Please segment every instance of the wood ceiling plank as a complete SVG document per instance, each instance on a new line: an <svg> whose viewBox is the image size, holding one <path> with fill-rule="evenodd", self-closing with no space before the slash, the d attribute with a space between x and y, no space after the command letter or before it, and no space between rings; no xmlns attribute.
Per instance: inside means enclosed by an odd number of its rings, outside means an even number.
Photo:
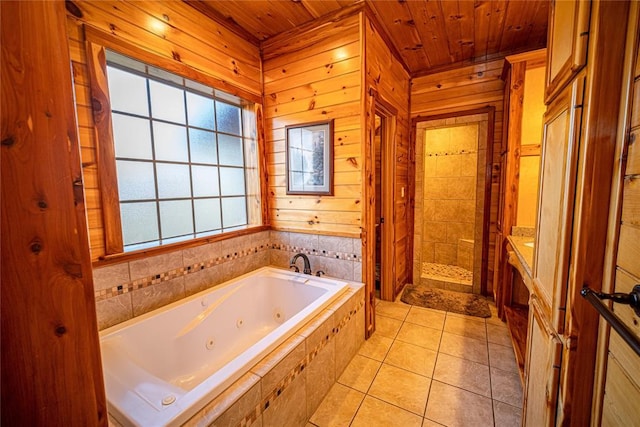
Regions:
<svg viewBox="0 0 640 427"><path fill-rule="evenodd" d="M537 7L537 2L533 1L526 1L524 2L510 2L506 14L500 47L500 52L510 52L522 49L525 44L532 27L535 11Z"/></svg>
<svg viewBox="0 0 640 427"><path fill-rule="evenodd" d="M545 47L547 38L547 24L549 16L549 2L545 1L540 1L534 15L533 26L528 36L526 44L528 47L535 48L536 46L541 47Z"/></svg>
<svg viewBox="0 0 640 427"><path fill-rule="evenodd" d="M460 42L462 38L460 19L462 18L459 9L459 1L445 1L439 0L438 2L445 24L445 29L446 37L448 42L449 52L451 56L450 62L460 62L464 60L462 49Z"/></svg>
<svg viewBox="0 0 640 427"><path fill-rule="evenodd" d="M459 17L458 21L460 26L460 38L459 42L461 47L463 60L466 60L475 56L475 41L474 37L475 17L475 4L473 1L463 0L458 2L459 7L458 8Z"/></svg>
<svg viewBox="0 0 640 427"><path fill-rule="evenodd" d="M424 50L424 46L423 41L416 27L416 23L406 2L384 2L370 2L371 9L374 13L376 18L387 32L393 41L396 48L410 69L429 67L428 57Z"/></svg>
<svg viewBox="0 0 640 427"><path fill-rule="evenodd" d="M429 61L429 65L427 69L450 63L452 62L448 46L445 24L439 5L433 2L406 2L413 18L425 52ZM426 69L423 68L419 69L412 69L413 72Z"/></svg>
<svg viewBox="0 0 640 427"><path fill-rule="evenodd" d="M481 58L486 56L488 47L489 31L492 12L491 1L484 1L480 0L475 2L474 37L474 49L475 51L474 58Z"/></svg>
<svg viewBox="0 0 640 427"><path fill-rule="evenodd" d="M489 29L489 36L487 46L487 55L498 53L500 49L502 34L507 10L509 2L506 0L493 0L491 3L491 17Z"/></svg>
<svg viewBox="0 0 640 427"><path fill-rule="evenodd" d="M301 0L301 3L314 18L318 18L325 15L336 11L342 8L341 4L336 0Z"/></svg>

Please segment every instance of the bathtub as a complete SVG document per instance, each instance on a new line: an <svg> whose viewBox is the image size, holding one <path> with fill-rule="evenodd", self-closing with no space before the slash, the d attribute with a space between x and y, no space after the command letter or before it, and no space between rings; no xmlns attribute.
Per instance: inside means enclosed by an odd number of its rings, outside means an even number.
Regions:
<svg viewBox="0 0 640 427"><path fill-rule="evenodd" d="M100 335L103 368L109 412L122 425L147 426L180 425L245 373L254 365L342 294L349 286L347 282L296 273L270 267L264 267L218 286L131 320L102 331Z"/></svg>

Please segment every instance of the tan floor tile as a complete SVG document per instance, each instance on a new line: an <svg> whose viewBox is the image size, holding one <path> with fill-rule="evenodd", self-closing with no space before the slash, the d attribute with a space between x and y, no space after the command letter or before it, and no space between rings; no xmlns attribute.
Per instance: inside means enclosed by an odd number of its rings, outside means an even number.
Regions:
<svg viewBox="0 0 640 427"><path fill-rule="evenodd" d="M366 340L363 344L359 350L358 354L380 361L383 361L387 354L393 342L393 339L385 337L375 332L368 340Z"/></svg>
<svg viewBox="0 0 640 427"><path fill-rule="evenodd" d="M522 387L519 374L516 372L511 372L500 370L502 369L491 368L491 381L492 395L493 399L520 408L522 407L523 394L522 393Z"/></svg>
<svg viewBox="0 0 640 427"><path fill-rule="evenodd" d="M487 337L486 330L486 326L483 321L478 321L460 317L452 316L448 314L446 320L445 319L444 331L455 334L486 341Z"/></svg>
<svg viewBox="0 0 640 427"><path fill-rule="evenodd" d="M434 310L413 306L412 306L407 317L405 321L423 326L430 327L436 329L443 329L446 312Z"/></svg>
<svg viewBox="0 0 640 427"><path fill-rule="evenodd" d="M426 418L424 418L423 422L422 427L442 427L443 425L430 420Z"/></svg>
<svg viewBox="0 0 640 427"><path fill-rule="evenodd" d="M447 354L487 365L489 364L489 361L486 341L476 339L454 334L447 332L443 332L439 352Z"/></svg>
<svg viewBox="0 0 640 427"><path fill-rule="evenodd" d="M309 421L315 425L324 427L335 426L348 426L354 417L365 395L358 391L340 384L336 383L330 390L317 410L311 417Z"/></svg>
<svg viewBox="0 0 640 427"><path fill-rule="evenodd" d="M380 301L380 303L376 305L375 310L376 314L392 318L399 320L404 321L406 317L409 310L412 306L404 303L400 303L385 301Z"/></svg>
<svg viewBox="0 0 640 427"><path fill-rule="evenodd" d="M419 415L423 416L427 400L431 380L426 377L383 363L368 393L370 395Z"/></svg>
<svg viewBox="0 0 640 427"><path fill-rule="evenodd" d="M498 427L520 427L521 423L522 409L513 406L494 400L493 403L494 408L495 426Z"/></svg>
<svg viewBox="0 0 640 427"><path fill-rule="evenodd" d="M493 427L493 411L491 399L468 391L433 380L432 385L425 415L428 419L450 427Z"/></svg>
<svg viewBox="0 0 640 427"><path fill-rule="evenodd" d="M446 312L447 316L452 317L456 317L463 318L468 320L475 321L481 323L485 323L485 318L476 316L466 315L461 313L451 312Z"/></svg>
<svg viewBox="0 0 640 427"><path fill-rule="evenodd" d="M415 373L432 378L436 360L437 352L426 348L396 340L393 344L384 362L391 365L408 370Z"/></svg>
<svg viewBox="0 0 640 427"><path fill-rule="evenodd" d="M396 336L402 324L402 321L388 317L379 315L376 315L375 323L376 333L394 339Z"/></svg>
<svg viewBox="0 0 640 427"><path fill-rule="evenodd" d="M362 356L356 355L345 369L345 370L339 378L338 382L344 385L365 393L366 393L369 388L381 365L381 362Z"/></svg>
<svg viewBox="0 0 640 427"><path fill-rule="evenodd" d="M491 391L489 367L485 365L445 354L439 352L433 378L438 381L489 397L491 397Z"/></svg>
<svg viewBox="0 0 640 427"><path fill-rule="evenodd" d="M494 343L499 344L505 346L511 346L512 343L508 328L490 324L487 327L487 337L488 341Z"/></svg>
<svg viewBox="0 0 640 427"><path fill-rule="evenodd" d="M488 343L489 351L490 366L506 371L518 373L518 367L515 358L514 350L512 346L504 346L496 344L490 342Z"/></svg>
<svg viewBox="0 0 640 427"><path fill-rule="evenodd" d="M437 351L439 347L439 344L442 332L439 330L426 327L405 322L400 329L397 336L398 340L433 350Z"/></svg>
<svg viewBox="0 0 640 427"><path fill-rule="evenodd" d="M421 427L422 421L422 417L370 396L366 396L350 427L387 427L391 426L414 427Z"/></svg>

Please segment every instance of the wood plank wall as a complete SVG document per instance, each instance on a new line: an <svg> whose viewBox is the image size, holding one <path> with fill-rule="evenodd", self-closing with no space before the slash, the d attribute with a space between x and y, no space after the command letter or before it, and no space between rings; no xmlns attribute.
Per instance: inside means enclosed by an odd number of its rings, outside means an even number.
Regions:
<svg viewBox="0 0 640 427"><path fill-rule="evenodd" d="M237 88L241 91L253 95L258 101L262 96L261 64L259 48L243 39L222 26L207 18L183 2L126 1L102 1L98 2L74 1L68 8L67 31L72 63L82 158L92 260L96 260L105 254L104 231L101 208L101 199L96 162L96 142L85 49L83 25L97 29L119 40L163 58L168 64L185 65L225 84L229 88Z"/></svg>
<svg viewBox="0 0 640 427"><path fill-rule="evenodd" d="M503 93L504 83L501 78L504 60L500 59L416 78L412 80L411 99L411 115L412 119L432 115L443 114L489 106L495 107L494 139L491 182L491 188L489 250L487 289L488 294L492 294L495 250L496 226L498 210L500 183L500 160L503 129Z"/></svg>
<svg viewBox="0 0 640 427"><path fill-rule="evenodd" d="M360 237L360 229L362 222L362 172L363 162L361 156L362 132L361 113L361 89L362 85L361 68L362 43L359 31L359 15L355 15L342 19L337 19L322 24L318 27L274 37L263 44L264 93L265 103L264 113L269 184L268 193L271 225L274 229L353 237ZM334 119L334 196L290 196L286 194L285 159L285 126L322 121Z"/></svg>
<svg viewBox="0 0 640 427"><path fill-rule="evenodd" d="M409 232L413 217L410 211L409 182L410 149L411 143L410 137L411 125L409 106L410 88L410 76L403 66L394 56L384 41L378 29L371 19L367 17L364 31L366 51L366 71L365 75L367 92L372 87L377 93L377 97L397 111L394 140L395 148L393 193L394 213L394 270L394 288L397 292L410 278L412 271L412 237ZM364 111L367 117L372 116L376 111ZM367 108L371 105L366 103Z"/></svg>

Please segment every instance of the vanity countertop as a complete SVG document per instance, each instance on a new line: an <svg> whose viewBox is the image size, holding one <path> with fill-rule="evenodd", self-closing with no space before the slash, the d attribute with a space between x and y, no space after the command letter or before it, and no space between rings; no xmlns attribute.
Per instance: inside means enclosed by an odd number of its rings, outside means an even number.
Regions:
<svg viewBox="0 0 640 427"><path fill-rule="evenodd" d="M526 285L530 287L532 275L533 255L533 244L534 240L532 237L514 236L512 235L507 237L510 244L517 259L513 259L509 255L509 263L515 266L520 272Z"/></svg>

